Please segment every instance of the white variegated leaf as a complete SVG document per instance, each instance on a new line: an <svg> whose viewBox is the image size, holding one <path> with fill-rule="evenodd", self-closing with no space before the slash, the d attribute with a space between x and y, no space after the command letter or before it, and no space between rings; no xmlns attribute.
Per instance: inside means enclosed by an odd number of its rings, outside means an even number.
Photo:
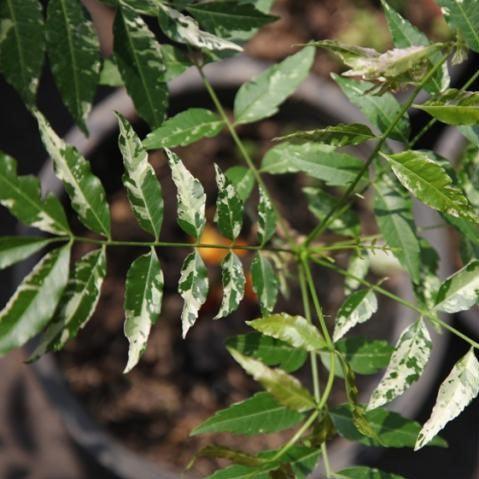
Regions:
<svg viewBox="0 0 479 479"><path fill-rule="evenodd" d="M379 384L372 393L368 406L369 410L374 409L392 401L394 399L405 392L409 386L419 379L426 365L430 355L432 344L429 333L422 319L420 319L405 330L399 338L387 369L382 379Z"/></svg>
<svg viewBox="0 0 479 479"><path fill-rule="evenodd" d="M277 219L278 221L277 215L270 198L267 192L260 186L260 197L258 209L258 238L261 245L263 245L269 241L276 231Z"/></svg>
<svg viewBox="0 0 479 479"><path fill-rule="evenodd" d="M352 276L345 276L345 291L347 294L351 293L359 287L361 283L360 280L365 278L369 270L371 262L370 257L366 254L358 254L351 257L348 267L348 273Z"/></svg>
<svg viewBox="0 0 479 479"><path fill-rule="evenodd" d="M269 259L263 254L259 252L254 258L251 264L251 270L253 290L258 297L263 314L271 313L273 310L276 303L279 289L279 283L273 267Z"/></svg>
<svg viewBox="0 0 479 479"><path fill-rule="evenodd" d="M207 269L199 253L196 249L184 261L179 282L178 290L184 301L182 316L182 323L183 337L186 337L189 330L194 324L198 317L199 310L206 300L209 286Z"/></svg>
<svg viewBox="0 0 479 479"><path fill-rule="evenodd" d="M438 432L442 430L447 423L459 415L464 409L479 393L479 363L475 355L474 349L471 349L462 359L457 362L446 379L440 386L437 399L430 418L424 425L418 436L415 448L416 451L422 448L434 438Z"/></svg>
<svg viewBox="0 0 479 479"><path fill-rule="evenodd" d="M188 234L198 239L200 237L206 222L205 215L206 194L199 180L193 177L191 173L186 168L181 160L175 153L168 149L165 149L168 157L170 167L172 171L172 177L177 189L178 213L178 223L183 230Z"/></svg>
<svg viewBox="0 0 479 479"><path fill-rule="evenodd" d="M120 128L119 143L119 147L123 157L125 169L125 173L123 177L123 182L127 190L128 197L137 221L144 230L152 234L158 240L163 219L163 201L161 185L156 177L154 170L148 160L148 155L136 133L126 119L117 113Z"/></svg>
<svg viewBox="0 0 479 479"><path fill-rule="evenodd" d="M223 261L221 267L222 271L223 297L222 303L219 311L214 319L222 318L227 316L237 309L244 295L245 285L245 277L241 261L236 254L230 252Z"/></svg>

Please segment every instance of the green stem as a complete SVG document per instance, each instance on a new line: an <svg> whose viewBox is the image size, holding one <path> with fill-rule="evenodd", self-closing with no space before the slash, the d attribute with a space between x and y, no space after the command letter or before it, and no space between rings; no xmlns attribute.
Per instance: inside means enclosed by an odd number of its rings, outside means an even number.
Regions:
<svg viewBox="0 0 479 479"><path fill-rule="evenodd" d="M445 54L441 61L436 64L415 88L413 92L380 138L373 151L353 181L340 198L337 204L329 212L324 219L308 236L304 243L307 246L325 231L329 224L336 219L338 212L343 210L347 205L348 200L358 184L371 165L377 155L400 120L407 112L424 86L433 76L448 58Z"/></svg>
<svg viewBox="0 0 479 479"><path fill-rule="evenodd" d="M329 479L332 475L332 473L327 450L327 445L324 441L324 443L322 443L321 448L323 459L324 466L326 475L326 479Z"/></svg>
<svg viewBox="0 0 479 479"><path fill-rule="evenodd" d="M328 380L324 391L320 401L318 405L318 409L321 410L326 404L332 391L333 386L335 377L335 353L331 351L330 356L330 360Z"/></svg>

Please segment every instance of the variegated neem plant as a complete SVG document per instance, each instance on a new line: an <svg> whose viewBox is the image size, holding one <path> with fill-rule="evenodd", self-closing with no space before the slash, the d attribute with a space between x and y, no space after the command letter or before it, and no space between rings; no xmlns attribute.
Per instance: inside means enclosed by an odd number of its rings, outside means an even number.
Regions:
<svg viewBox="0 0 479 479"><path fill-rule="evenodd" d="M473 307L479 300L479 232L478 197L479 93L470 90L479 72L458 89L449 89L448 60L459 61L469 49L479 53L479 3L475 0L437 0L456 38L448 43L433 43L382 0L395 48L384 53L331 41L313 42L241 87L235 98L233 116L228 115L203 71L204 64L232 55L263 25L276 19L270 15L272 0L210 1L168 0L108 0L115 12L113 57L102 61L94 28L79 0L50 0L44 13L38 0L2 0L0 7L0 69L36 117L46 150L82 224L97 236L84 238L72 231L60 201L52 195L42 197L38 180L30 176L18 176L15 160L0 153L0 202L20 221L48 235L0 238L0 268L6 268L48 247L48 251L0 313L0 351L3 355L41 333L41 338L31 359L62 348L88 322L96 307L105 275L108 250L117 245L144 247L146 252L132 263L126 278L125 333L130 345L125 373L137 364L147 344L149 331L161 315L164 278L156 250L167 246L191 249L184 261L177 290L185 302L179 325L186 337L208 295L208 273L198 248L220 248L228 251L222 265L224 299L215 319L225 318L237 308L245 292L245 275L238 251L251 254L251 277L263 316L247 323L255 331L230 341L227 346L234 360L266 390L217 413L193 431L195 435L222 432L248 436L295 428L282 447L274 451L239 451L213 444L198 454L228 459L233 464L213 474L212 478L276 478L307 477L321 460L327 478L395 478L399 476L358 465L339 472L332 471L328 458L328 441L337 434L362 444L387 447L445 446L437 433L463 410L479 392L478 343L442 320L439 313L455 313ZM98 84L124 85L151 131L142 142L126 119L119 115L119 147L125 163L123 181L133 212L141 228L151 235L151 241L133 244L111 236L109 209L103 187L79 152L61 140L35 105L36 90L46 50L54 77L65 104L80 128L87 132L86 119ZM342 124L284 135L257 165L237 132L237 127L271 117L309 74L317 48L327 48L350 68L334 81L367 118L368 124ZM441 385L429 420L422 426L384 408L421 377L433 346L428 329L433 326L460 337L470 348ZM218 187L216 225L228 245L204 244L199 242L205 225L205 190L172 149L218 134L226 128L246 165L223 172L222 165L210 166ZM463 267L443 282L437 276L438 255L421 235L412 211L413 197L441 214L445 224L461 236ZM273 198L263 177L288 173L306 174L314 181L304 192L318 225L304 236L290 228L282 213L288 208L288 198ZM415 311L418 320L408 325L393 348L384 341L348 336L350 330L373 317L378 308L377 295L384 295ZM148 159L148 150L164 149L177 191L177 223L194 241L175 244L161 242L163 211L162 188ZM167 119L168 82L191 66L199 71L216 111L194 108ZM413 149L426 131L436 122L458 126L472 144L460 169L431 151ZM368 281L368 254L379 246L393 254L408 274L415 293L415 302L397 296L380 284ZM315 286L312 265L334 271L345 278L345 298L332 326L326 322ZM274 311L285 261L299 283L304 316ZM256 241L249 245L237 242L242 228L244 209L254 187L259 189ZM379 235L365 236L352 206L372 196ZM355 374L374 374L386 369L367 405L359 404ZM409 109L419 108L433 117L422 131L410 132ZM86 241L98 246L72 266L69 261L73 245ZM307 353L310 357L312 392L292 374L304 365ZM157 17L159 29L172 42L162 45L146 25L144 17ZM346 389L347 404L332 407L330 398L335 381ZM354 147L367 142L374 146L365 162L354 155ZM349 268L342 268L335 259L336 252L351 252ZM409 97L401 104L391 92L404 88ZM415 99L424 89L431 98L418 106Z"/></svg>

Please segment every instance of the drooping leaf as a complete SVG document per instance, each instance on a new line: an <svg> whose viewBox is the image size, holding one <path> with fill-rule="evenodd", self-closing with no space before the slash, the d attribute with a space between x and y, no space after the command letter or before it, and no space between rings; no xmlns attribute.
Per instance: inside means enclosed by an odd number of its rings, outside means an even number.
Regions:
<svg viewBox="0 0 479 479"><path fill-rule="evenodd" d="M377 310L378 305L376 296L373 291L364 288L353 293L348 297L340 308L337 314L333 336L335 342L342 338L349 330L358 324L365 322L371 318L371 317Z"/></svg>
<svg viewBox="0 0 479 479"><path fill-rule="evenodd" d="M401 153L385 156L402 185L418 198L421 201L427 205L443 213L477 223L479 222L479 218L473 211L467 199L459 188L453 184L453 180L439 163L430 157L426 152L409 150Z"/></svg>
<svg viewBox="0 0 479 479"><path fill-rule="evenodd" d="M235 187L239 198L244 202L250 197L252 191L256 181L253 172L249 169L245 167L239 166L235 166L226 170L225 174Z"/></svg>
<svg viewBox="0 0 479 479"><path fill-rule="evenodd" d="M230 252L221 263L223 291L223 300L219 311L214 319L224 318L236 310L244 296L245 284L246 281L241 261L235 253Z"/></svg>
<svg viewBox="0 0 479 479"><path fill-rule="evenodd" d="M438 0L437 3L441 6L447 22L454 28L458 30L466 42L469 48L479 53L479 30L478 26L479 22L479 6L475 0Z"/></svg>
<svg viewBox="0 0 479 479"><path fill-rule="evenodd" d="M215 220L221 233L227 238L233 241L237 239L241 231L243 220L243 215L244 207L243 203L237 194L235 187L215 163L216 182L218 189L217 205L216 216Z"/></svg>
<svg viewBox="0 0 479 479"><path fill-rule="evenodd" d="M29 257L42 249L49 244L50 244L51 240L37 237L4 236L0 238L0 270L8 267Z"/></svg>
<svg viewBox="0 0 479 479"><path fill-rule="evenodd" d="M315 53L313 47L306 47L297 53L289 57L282 62L269 68L256 78L242 85L236 96L234 106L234 115L237 124L252 123L271 116L278 112L278 108L299 86L306 78L312 65Z"/></svg>
<svg viewBox="0 0 479 479"><path fill-rule="evenodd" d="M178 293L182 296L184 303L182 314L182 325L183 337L185 337L190 328L194 325L198 316L199 310L206 300L209 286L208 279L208 272L200 254L196 250L185 259L182 268L178 288Z"/></svg>
<svg viewBox="0 0 479 479"><path fill-rule="evenodd" d="M271 313L273 310L277 300L279 286L277 276L269 259L262 253L258 252L255 256L251 264L251 269L253 288L258 297L263 314Z"/></svg>
<svg viewBox="0 0 479 479"><path fill-rule="evenodd" d="M299 412L305 412L314 408L315 404L314 399L296 378L279 369L274 369L270 368L261 362L253 358L245 356L236 350L229 348L228 350L235 360L240 364L242 368L265 388L280 403L286 407Z"/></svg>
<svg viewBox="0 0 479 479"><path fill-rule="evenodd" d="M324 128L306 131L300 131L277 138L277 140L285 141L291 143L298 144L314 142L320 143L337 147L352 146L358 145L375 138L375 136L369 128L365 125L351 123L353 124L340 124Z"/></svg>
<svg viewBox="0 0 479 479"><path fill-rule="evenodd" d="M200 181L192 176L186 168L180 158L172 151L165 149L172 172L172 177L177 189L178 215L178 224L186 233L198 239L200 237L206 223L205 214L206 195Z"/></svg>
<svg viewBox="0 0 479 479"><path fill-rule="evenodd" d="M78 125L87 133L85 121L90 110L98 82L100 68L99 53L99 42L91 21L86 16L82 4L76 0L51 0L48 4L46 30L48 53L54 78L65 104Z"/></svg>
<svg viewBox="0 0 479 479"><path fill-rule="evenodd" d="M66 145L58 136L41 113L37 111L35 113L44 145L53 161L56 175L64 184L73 206L83 224L94 231L107 237L110 235L110 215L104 189L100 181L91 171L89 162L83 158L76 148L70 145Z"/></svg>
<svg viewBox="0 0 479 479"><path fill-rule="evenodd" d="M400 263L409 273L413 282L418 283L420 279L420 246L418 238L418 234L415 227L412 206L412 202L409 196L399 185L386 175L383 175L375 180L375 196L374 211L378 224L380 230L387 244L391 249L393 254L397 257Z"/></svg>
<svg viewBox="0 0 479 479"><path fill-rule="evenodd" d="M465 92L454 89L450 89L440 95L434 97L422 104L418 104L414 105L415 108L420 109L442 122L451 125L477 125L479 122L479 92Z"/></svg>
<svg viewBox="0 0 479 479"><path fill-rule="evenodd" d="M255 332L237 336L228 339L227 346L236 350L247 356L251 356L260 360L268 366L277 366L287 372L294 372L304 365L308 353L304 350L295 348L284 342Z"/></svg>
<svg viewBox="0 0 479 479"><path fill-rule="evenodd" d="M401 106L394 96L390 93L386 93L382 95L374 95L366 93L374 87L374 84L367 82L359 82L352 79L345 78L332 74L333 78L352 103L359 108L368 119L381 133L385 133L391 125L401 110ZM410 125L408 116L404 115L401 119L395 126L390 134L391 138L407 144L410 133Z"/></svg>
<svg viewBox="0 0 479 479"><path fill-rule="evenodd" d="M272 237L275 233L278 219L276 211L267 192L261 187L259 189L260 196L258 210L258 240L261 245L265 245Z"/></svg>
<svg viewBox="0 0 479 479"><path fill-rule="evenodd" d="M57 198L52 195L48 195L45 199L41 199L41 190L39 180L33 176L17 176L17 162L10 157L0 152L0 204L7 208L17 218L26 225L30 225L44 231L55 234L64 235L68 234L70 230L63 207Z"/></svg>
<svg viewBox="0 0 479 479"><path fill-rule="evenodd" d="M296 425L303 419L303 415L286 407L278 402L272 395L266 392L261 392L241 402L234 404L226 409L221 410L198 426L190 434L195 435L209 433L228 432L236 434L247 435L267 434L287 429Z"/></svg>
<svg viewBox="0 0 479 479"><path fill-rule="evenodd" d="M67 282L69 273L70 244L47 254L21 283L14 294L0 313L0 355L4 355L11 350L22 346L30 339L41 331L51 319Z"/></svg>
<svg viewBox="0 0 479 479"><path fill-rule="evenodd" d="M55 314L53 320L43 334L40 342L30 357L29 361L35 360L49 351L57 351L63 348L67 341L76 337L78 331L84 327L94 313L100 297L101 289L106 273L106 257L105 248L101 248L85 255L76 263L75 270L68 281L66 288L61 298Z"/></svg>
<svg viewBox="0 0 479 479"><path fill-rule="evenodd" d="M447 279L441 286L437 295L435 309L440 311L444 311L450 313L454 313L466 310L478 303L479 299L479 260L473 260L468 264Z"/></svg>
<svg viewBox="0 0 479 479"><path fill-rule="evenodd" d="M347 403L334 408L330 413L331 417L338 432L341 436L351 441L357 442L369 446L386 447L393 448L414 447L421 426L418 422L410 420L401 416L400 414L381 408L366 412L366 417L369 423L376 431L379 441L362 435L357 430L353 422L353 417L350 406ZM447 442L439 437L435 437L429 446L447 447Z"/></svg>
<svg viewBox="0 0 479 479"><path fill-rule="evenodd" d="M377 469L364 466L358 466L342 470L336 474L339 478L350 479L406 479L402 476L385 472Z"/></svg>
<svg viewBox="0 0 479 479"><path fill-rule="evenodd" d="M152 127L157 127L163 122L168 104L168 89L165 77L165 67L160 46L153 35L139 15L126 5L122 3L116 12L114 27L114 55L120 72L128 92L131 97L140 116Z"/></svg>
<svg viewBox="0 0 479 479"><path fill-rule="evenodd" d="M37 0L5 0L0 3L0 70L4 75L6 79L19 93L26 104L32 107L35 103L37 88L44 58L45 43L44 32L44 24L41 3Z"/></svg>
<svg viewBox="0 0 479 479"><path fill-rule="evenodd" d="M283 313L279 314L267 316L251 321L245 322L250 326L264 335L278 339L296 348L300 348L312 352L317 352L327 347L326 344L317 328L304 318L300 316L293 316Z"/></svg>
<svg viewBox="0 0 479 479"><path fill-rule="evenodd" d="M180 146L186 146L199 140L206 137L210 138L216 136L222 129L224 125L223 121L214 113L209 110L198 108L191 108L165 121L161 126L149 133L143 142L146 149L170 148Z"/></svg>
<svg viewBox="0 0 479 479"><path fill-rule="evenodd" d="M415 382L419 379L426 365L430 355L432 344L429 333L422 319L418 320L403 331L397 342L388 367L383 377L378 385L372 393L368 406L369 411L390 402L394 399L402 394Z"/></svg>
<svg viewBox="0 0 479 479"><path fill-rule="evenodd" d="M343 186L353 182L363 166L363 162L359 159L349 154L336 152L333 147L326 145L315 143L294 144L288 143L283 143L269 150L264 157L262 161L262 171L272 174L277 174L303 172L312 177L325 181L328 185L335 186Z"/></svg>
<svg viewBox="0 0 479 479"><path fill-rule="evenodd" d="M207 32L201 30L197 22L192 18L183 14L176 10L161 3L158 19L160 27L162 30L171 40L198 48L214 51L229 50L238 51L242 51L242 47L234 43Z"/></svg>
<svg viewBox="0 0 479 479"><path fill-rule="evenodd" d="M420 449L430 442L435 435L444 428L447 423L457 417L479 393L479 363L475 355L474 349L471 348L469 352L456 363L448 376L440 386L435 404L430 417L419 433L415 447L415 451Z"/></svg>
<svg viewBox="0 0 479 479"><path fill-rule="evenodd" d="M361 254L355 254L350 258L347 271L349 276L345 276L345 293L348 294L352 293L355 290L361 285L361 280L365 278L369 270L371 262L369 257L366 252Z"/></svg>
<svg viewBox="0 0 479 479"><path fill-rule="evenodd" d="M122 154L125 170L123 180L133 212L140 226L146 231L150 233L158 240L160 234L163 217L163 199L161 186L156 176L153 168L148 161L148 155L136 133L126 119L117 112L120 130L119 141L119 148Z"/></svg>

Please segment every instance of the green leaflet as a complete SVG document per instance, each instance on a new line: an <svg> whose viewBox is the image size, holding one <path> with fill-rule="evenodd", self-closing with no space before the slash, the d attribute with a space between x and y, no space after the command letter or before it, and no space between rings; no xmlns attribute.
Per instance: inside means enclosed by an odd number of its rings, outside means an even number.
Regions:
<svg viewBox="0 0 479 479"><path fill-rule="evenodd" d="M358 145L370 140L376 138L370 129L366 125L354 124L340 124L324 128L307 131L301 131L277 138L279 140L297 144L316 142L337 147L352 146Z"/></svg>
<svg viewBox="0 0 479 479"><path fill-rule="evenodd" d="M163 217L163 199L161 186L156 176L153 168L148 161L148 155L136 133L126 119L117 113L120 131L119 140L119 147L122 154L125 168L125 172L123 176L123 180L133 212L140 226L146 231L150 233L158 240L160 234Z"/></svg>
<svg viewBox="0 0 479 479"><path fill-rule="evenodd" d="M192 18L172 8L162 4L159 11L158 19L160 27L165 35L169 37L171 40L198 48L214 51L228 50L243 51L242 47L230 41L221 38L208 32L202 31L199 27L198 23Z"/></svg>
<svg viewBox="0 0 479 479"><path fill-rule="evenodd" d="M45 46L43 17L41 3L37 0L3 0L0 4L0 68L6 79L20 94L25 103L32 107L35 103L36 92L43 63Z"/></svg>
<svg viewBox="0 0 479 479"><path fill-rule="evenodd" d="M408 194L394 181L386 175L382 175L374 182L375 190L374 212L380 230L386 242L391 249L393 254L397 257L400 263L409 273L414 283L420 282L420 246L414 221L412 206L412 202Z"/></svg>
<svg viewBox="0 0 479 479"><path fill-rule="evenodd" d="M149 133L143 142L144 147L149 150L163 148L169 148L188 145L206 137L210 138L216 136L223 128L224 124L217 114L205 109L199 108L191 108L165 121L161 126Z"/></svg>
<svg viewBox="0 0 479 479"><path fill-rule="evenodd" d="M468 125L476 126L479 122L479 93L475 92L462 91L454 89L450 89L442 94L434 97L422 104L413 105L415 108L423 110L438 120L444 123L457 126Z"/></svg>
<svg viewBox="0 0 479 479"><path fill-rule="evenodd" d="M223 290L223 300L219 311L214 319L219 319L227 316L236 310L244 296L245 284L246 281L241 261L235 253L231 252L230 251L221 264Z"/></svg>
<svg viewBox="0 0 479 479"><path fill-rule="evenodd" d="M204 447L198 452L195 455L196 458L204 457L209 458L224 459L235 464L253 467L262 466L263 461L250 453L245 452L241 450L215 444L209 444Z"/></svg>
<svg viewBox="0 0 479 479"><path fill-rule="evenodd" d="M206 195L200 181L192 176L186 168L180 158L172 151L165 149L172 172L172 177L177 189L178 217L177 221L180 227L189 235L199 239L206 223L205 213Z"/></svg>
<svg viewBox="0 0 479 479"><path fill-rule="evenodd" d="M304 187L303 191L308 202L308 208L313 215L322 222L333 208L337 207L339 200L338 198L325 192L320 188L314 187ZM350 209L337 217L329 224L328 229L335 232L340 235L356 237L360 234L360 225L358 215Z"/></svg>
<svg viewBox="0 0 479 479"><path fill-rule="evenodd" d="M129 349L128 362L123 373L131 371L137 364L146 347L148 338L152 325L155 324L161 312L164 281L160 263L154 249L152 247L150 252L136 259L131 265L126 278L125 301L125 317L124 332L130 344Z"/></svg>
<svg viewBox="0 0 479 479"><path fill-rule="evenodd" d="M355 290L362 284L360 280L363 280L366 276L369 270L371 261L367 253L358 254L356 253L350 258L348 266L347 272L349 276L345 276L345 293L348 294L352 293Z"/></svg>
<svg viewBox="0 0 479 479"><path fill-rule="evenodd" d="M211 417L195 428L190 435L196 435L210 433L227 432L249 436L259 434L267 434L287 429L296 425L303 419L303 415L280 404L271 394L264 392L260 392L249 398L217 412Z"/></svg>
<svg viewBox="0 0 479 479"><path fill-rule="evenodd" d="M289 57L282 62L269 68L255 79L242 85L236 96L234 106L234 115L237 124L242 124L255 122L273 115L278 112L278 107L290 96L291 96L308 75L313 62L315 52L313 47L305 47L297 53Z"/></svg>
<svg viewBox="0 0 479 479"><path fill-rule="evenodd" d="M308 353L304 350L295 348L282 341L255 332L241 335L228 339L227 346L234 349L247 356L251 356L260 360L268 366L277 366L287 372L294 372L304 365Z"/></svg>
<svg viewBox="0 0 479 479"><path fill-rule="evenodd" d="M163 54L163 60L166 68L165 77L165 81L169 82L170 81L179 76L188 69L192 65L191 61L185 53L180 49L172 45L167 44L161 46L162 56Z"/></svg>
<svg viewBox="0 0 479 479"><path fill-rule="evenodd" d="M376 432L378 440L366 437L360 434L353 422L353 416L349 404L345 404L334 408L330 413L335 426L339 434L346 439L369 446L397 448L407 447L412 448L414 447L418 434L421 428L420 424L416 422L403 417L397 413L381 408L366 412L366 417L367 421ZM429 444L432 446L447 447L446 441L441 438L437 437Z"/></svg>
<svg viewBox="0 0 479 479"><path fill-rule="evenodd" d="M275 233L278 219L276 211L267 192L261 187L259 189L260 196L258 208L258 239L260 244L264 245L272 238Z"/></svg>
<svg viewBox="0 0 479 479"><path fill-rule="evenodd" d="M122 78L140 116L152 127L157 127L163 122L168 104L168 90L165 78L165 67L160 46L153 35L139 15L122 3L117 10L114 26L114 54Z"/></svg>
<svg viewBox="0 0 479 479"><path fill-rule="evenodd" d="M100 70L99 43L91 21L86 16L82 4L76 0L51 0L48 4L46 30L48 53L52 68L52 72L65 104L77 123L86 134L87 131L85 121L90 109L96 90Z"/></svg>
<svg viewBox="0 0 479 479"><path fill-rule="evenodd" d="M8 267L29 257L42 249L52 242L48 239L32 237L21 237L17 236L11 237L4 236L6 237L0 237L0 270Z"/></svg>
<svg viewBox="0 0 479 479"><path fill-rule="evenodd" d="M468 264L447 279L441 286L437 294L435 309L440 311L444 311L450 313L454 313L466 310L475 305L479 300L479 260L473 260Z"/></svg>
<svg viewBox="0 0 479 479"><path fill-rule="evenodd" d="M472 209L467 199L459 188L454 185L452 179L439 163L423 152L411 150L392 155L384 155L401 183L407 189L421 201L427 205L443 213L477 223L479 219Z"/></svg>
<svg viewBox="0 0 479 479"><path fill-rule="evenodd" d="M261 308L263 314L271 313L273 310L277 300L279 285L277 277L272 265L268 258L259 252L255 256L251 264L251 269L253 288L259 300Z"/></svg>
<svg viewBox="0 0 479 479"><path fill-rule="evenodd" d="M326 344L317 328L304 318L299 316L291 316L284 313L263 317L253 321L246 322L249 326L263 334L280 340L296 348L300 348L312 352L316 352L326 348Z"/></svg>
<svg viewBox="0 0 479 479"><path fill-rule="evenodd" d="M415 447L415 451L420 449L430 442L433 437L450 421L459 415L464 409L479 393L479 363L476 358L474 350L471 348L467 354L456 363L448 376L441 385L438 392L437 400L430 417L419 433Z"/></svg>
<svg viewBox="0 0 479 479"><path fill-rule="evenodd" d="M27 277L21 283L0 314L0 356L16 348L21 347L30 339L41 331L51 319L54 313L68 279L69 272L70 244L61 248L48 253L35 267Z"/></svg>
<svg viewBox="0 0 479 479"><path fill-rule="evenodd" d="M280 174L287 173L302 172L314 178L325 181L328 185L335 186L343 186L353 182L363 166L363 162L359 159L351 155L334 151L333 147L326 145L315 143L294 144L288 143L283 143L269 150L264 157L262 161L262 171L271 174Z"/></svg>
<svg viewBox="0 0 479 479"><path fill-rule="evenodd" d="M40 343L30 357L29 361L35 360L49 351L57 351L63 348L67 341L73 339L86 324L94 313L100 297L102 284L106 274L106 252L104 247L84 255L76 264L75 270L68 281L66 288L61 298L52 322L43 334Z"/></svg>
<svg viewBox="0 0 479 479"><path fill-rule="evenodd" d="M221 37L233 40L247 40L256 33L257 29L266 24L275 20L277 18L266 14L258 10L251 4L241 4L237 2L232 2L228 0L216 1L204 4L194 4L187 7L187 11L194 17L205 30L212 32Z"/></svg>
<svg viewBox="0 0 479 479"><path fill-rule="evenodd" d="M373 291L364 288L353 293L348 297L340 308L337 314L333 336L335 342L342 338L348 331L356 325L368 321L377 310L378 305L376 296Z"/></svg>
<svg viewBox="0 0 479 479"><path fill-rule="evenodd" d="M265 388L280 403L286 407L299 412L305 412L314 408L315 404L313 397L310 394L300 383L296 378L279 369L271 369L260 361L243 355L234 349L228 348L229 352L242 368Z"/></svg>
<svg viewBox="0 0 479 479"><path fill-rule="evenodd" d="M433 310L436 300L437 292L440 286L440 281L437 274L439 263L439 256L435 250L424 238L420 238L420 282L413 285L414 292L416 297L421 304L429 309Z"/></svg>
<svg viewBox="0 0 479 479"><path fill-rule="evenodd" d="M438 4L441 6L447 22L454 28L459 31L469 47L474 51L479 52L479 6L476 0L438 0Z"/></svg>
<svg viewBox="0 0 479 479"><path fill-rule="evenodd" d="M381 133L385 133L391 125L401 110L401 106L394 96L390 93L386 93L382 95L374 95L366 93L374 87L374 83L360 82L333 74L332 77L352 103L359 108L368 119ZM407 144L410 133L410 125L408 116L405 114L393 129L390 135L391 138Z"/></svg>
<svg viewBox="0 0 479 479"><path fill-rule="evenodd" d="M0 204L9 209L10 212L23 223L53 234L67 235L70 231L64 210L60 202L57 198L50 194L42 200L40 184L37 178L33 176L17 176L17 162L10 157L0 152Z"/></svg>
<svg viewBox="0 0 479 479"><path fill-rule="evenodd" d="M393 39L394 45L398 48L407 48L415 45L428 46L430 43L426 35L420 31L391 7L385 0L381 0L388 25ZM437 72L431 80L425 85L425 89L431 93L437 93L443 90L449 86L450 80L447 65L446 63L442 70ZM434 53L430 58L432 63L435 64L441 61L441 53Z"/></svg>
<svg viewBox="0 0 479 479"><path fill-rule="evenodd" d="M114 57L105 58L100 71L100 75L98 81L99 85L105 86L116 87L120 87L124 86L124 83L117 66Z"/></svg>
<svg viewBox="0 0 479 479"><path fill-rule="evenodd" d="M185 259L182 268L178 288L178 293L182 296L184 303L182 314L182 325L183 337L185 337L189 330L194 324L198 317L199 310L206 300L209 286L208 281L208 273L204 263L199 253L196 250Z"/></svg>
<svg viewBox="0 0 479 479"><path fill-rule="evenodd" d="M338 478L345 479L406 479L402 476L381 471L377 469L364 466L358 466L342 470L336 474Z"/></svg>
<svg viewBox="0 0 479 479"><path fill-rule="evenodd" d="M243 202L247 201L251 194L256 181L253 172L248 168L240 166L235 166L226 170L225 174L228 179L232 182L236 189L238 196Z"/></svg>
<svg viewBox="0 0 479 479"><path fill-rule="evenodd" d="M216 181L218 189L218 193L216 205L217 207L215 219L219 230L225 237L233 241L237 239L241 231L243 220L243 215L244 207L243 203L237 194L235 187L223 173L216 163L215 165Z"/></svg>
<svg viewBox="0 0 479 479"><path fill-rule="evenodd" d="M432 347L431 339L428 331L422 319L420 319L405 329L399 338L387 369L382 379L379 384L372 393L368 406L369 411L390 402L397 397L405 392L409 386L419 379L428 361Z"/></svg>
<svg viewBox="0 0 479 479"><path fill-rule="evenodd" d="M73 146L67 145L60 139L44 117L39 111L35 112L43 142L47 151L53 160L56 175L63 182L74 208L83 224L94 231L107 237L110 237L110 215L104 189L99 179L91 172L90 165Z"/></svg>

